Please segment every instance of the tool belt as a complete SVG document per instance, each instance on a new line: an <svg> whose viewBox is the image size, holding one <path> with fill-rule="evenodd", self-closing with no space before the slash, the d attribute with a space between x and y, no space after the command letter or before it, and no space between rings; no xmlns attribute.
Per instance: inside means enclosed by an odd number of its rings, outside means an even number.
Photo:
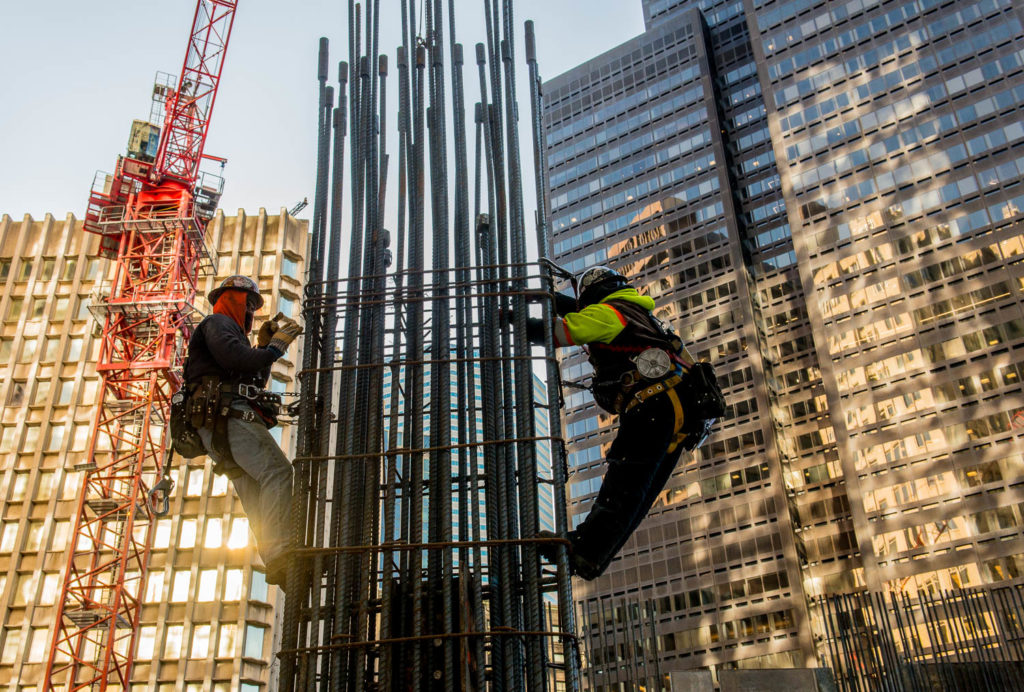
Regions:
<svg viewBox="0 0 1024 692"><path fill-rule="evenodd" d="M661 394L667 394L675 410L675 436L669 448L672 452L680 443L687 450L696 449L708 435L714 422L725 414L725 402L713 366L706 362L696 363L681 374L677 373L632 393L631 397L625 402L623 413L628 413L647 400Z"/></svg>
<svg viewBox="0 0 1024 692"><path fill-rule="evenodd" d="M214 472L234 478L243 473L231 451L228 434L228 419L233 418L250 422L258 422L270 428L276 425L281 406L280 396L250 384L236 383L222 383L218 377L205 377L200 382L188 385L176 395L183 394L184 403L178 405L184 414L179 413L180 422L177 428L172 424L172 430L178 429L182 432L174 438L175 450L187 458L212 452L220 459L214 459ZM178 449L178 437L184 442L194 437L198 441L200 450L197 454L194 446L186 448L191 456ZM197 432L201 428L211 429L211 450L206 450ZM246 400L247 407L239 409L231 405L240 399ZM174 416L172 399L172 422Z"/></svg>

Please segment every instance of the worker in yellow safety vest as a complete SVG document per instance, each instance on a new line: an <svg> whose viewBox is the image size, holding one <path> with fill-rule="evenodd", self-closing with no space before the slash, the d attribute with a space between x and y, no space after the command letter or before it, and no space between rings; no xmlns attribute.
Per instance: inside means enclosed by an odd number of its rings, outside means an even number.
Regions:
<svg viewBox="0 0 1024 692"><path fill-rule="evenodd" d="M598 406L619 417L619 430L608 451L606 474L592 509L579 526L568 534L571 573L590 581L601 575L646 515L666 483L684 450L694 450L706 439L716 419L725 414L725 402L710 363L696 363L674 331L653 315L654 300L632 288L625 277L609 267L597 266L584 271L578 282L578 298L562 294L556 296L553 335L556 347L580 346L586 349L594 372L590 389ZM533 343L543 343L544 324L538 318L526 318L527 338ZM540 553L553 562L556 543L542 543ZM542 538L554 535L543 531Z"/></svg>

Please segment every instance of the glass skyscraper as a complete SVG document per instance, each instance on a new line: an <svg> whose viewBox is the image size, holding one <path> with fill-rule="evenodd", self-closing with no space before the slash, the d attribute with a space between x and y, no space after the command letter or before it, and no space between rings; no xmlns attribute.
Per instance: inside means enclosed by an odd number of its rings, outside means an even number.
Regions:
<svg viewBox="0 0 1024 692"><path fill-rule="evenodd" d="M574 270L607 263L634 279L700 357L714 362L725 387L730 412L703 449L683 459L653 510L603 578L575 588L590 652L588 681L597 688L624 680L616 634L623 631L622 603L640 603L656 624L641 644L664 672L693 668L816 666L814 596L863 589L915 592L1017 579L1024 564L1022 500L1016 483L1024 464L1018 428L1024 424L1022 287L1024 172L1024 40L1020 7L1007 0L693 1L644 1L645 33L545 83L545 128L554 251L558 261ZM612 425L584 392L567 396L572 519L585 517L599 485ZM562 363L566 380L587 379L586 354L572 353Z"/></svg>

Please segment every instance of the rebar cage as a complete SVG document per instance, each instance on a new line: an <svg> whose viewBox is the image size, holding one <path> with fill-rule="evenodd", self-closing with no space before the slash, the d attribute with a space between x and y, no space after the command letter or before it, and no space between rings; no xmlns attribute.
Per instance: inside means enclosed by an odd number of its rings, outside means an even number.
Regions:
<svg viewBox="0 0 1024 692"><path fill-rule="evenodd" d="M511 1L486 0L487 43L476 47L481 96L475 108L475 167L469 170L461 46L454 41L454 6L448 2L450 71L445 71L444 10L441 2L425 2L421 37L414 9L402 1L402 47L398 49L398 190L393 207L387 206L387 59L377 53L378 1L365 8L350 2L350 60L357 73L348 81L348 63L339 64L338 106L327 80L327 39L320 39L317 181L303 306L305 323L292 519L295 531L280 645L279 689L383 690L434 689L546 690L579 688L579 661L566 550L565 461L558 366L553 354L553 265L528 260L516 114ZM538 77L530 22L526 25L539 213L535 217L537 247L548 248ZM543 330L543 344L532 345L527 335L527 316L535 321ZM351 141L348 196L343 187L346 142ZM446 115L445 82L451 80L452 117ZM350 196L351 219L343 219L343 197ZM343 226L352 229L347 248L341 242ZM346 253L348 278L337 278Z"/></svg>

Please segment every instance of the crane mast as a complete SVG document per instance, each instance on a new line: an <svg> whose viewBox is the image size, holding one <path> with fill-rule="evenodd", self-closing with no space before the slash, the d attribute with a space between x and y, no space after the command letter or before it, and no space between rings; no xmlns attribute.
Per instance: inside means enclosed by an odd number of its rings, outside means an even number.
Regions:
<svg viewBox="0 0 1024 692"><path fill-rule="evenodd" d="M97 370L101 378L100 395L84 462L74 467L83 473L44 681L44 690L128 689L157 509L150 500L153 489L163 479L169 444L167 424L171 397L180 386L184 349L194 324L194 303L199 272L213 267L205 244L205 229L218 204L222 186L219 178L204 176L199 170L237 3L233 0L198 0L177 88L160 93L165 113L155 156L134 152L119 158L113 175L99 176L91 191L83 230L100 235L100 252L114 263L109 289L90 308L103 326Z"/></svg>

